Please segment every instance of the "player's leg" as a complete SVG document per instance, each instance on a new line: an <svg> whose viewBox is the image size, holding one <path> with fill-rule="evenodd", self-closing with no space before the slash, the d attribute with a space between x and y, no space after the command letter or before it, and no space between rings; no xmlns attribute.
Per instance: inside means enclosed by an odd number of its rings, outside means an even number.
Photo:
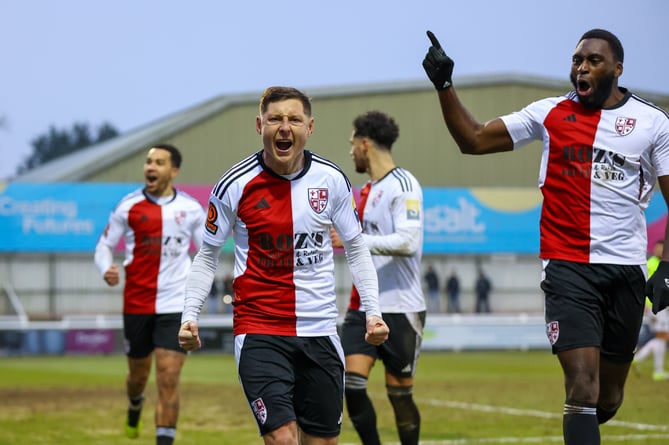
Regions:
<svg viewBox="0 0 669 445"><path fill-rule="evenodd" d="M381 444L377 428L377 419L375 410L367 391L368 378L376 358L362 354L351 354L346 356L345 398L348 415L361 440L364 445L377 445Z"/></svg>
<svg viewBox="0 0 669 445"><path fill-rule="evenodd" d="M327 337L297 338L301 355L296 372L295 395L294 399L300 444L305 445L337 445L340 432L343 411L344 389L344 355L340 340L337 335Z"/></svg>
<svg viewBox="0 0 669 445"><path fill-rule="evenodd" d="M654 354L654 372L653 376L654 380L665 380L669 379L669 373L666 372L664 366L667 348L667 343L669 340L669 332L665 331L657 332L657 337L660 343L656 347Z"/></svg>
<svg viewBox="0 0 669 445"><path fill-rule="evenodd" d="M262 436L265 445L293 445L301 443L298 437L298 429L295 421L291 421L278 427Z"/></svg>
<svg viewBox="0 0 669 445"><path fill-rule="evenodd" d="M126 391L128 399L128 404L126 424L126 435L131 438L137 438L141 431L141 414L144 403L144 391L150 374L152 361L152 355L141 358L127 358L128 364L128 372L126 378Z"/></svg>
<svg viewBox="0 0 669 445"><path fill-rule="evenodd" d="M654 344L656 338L652 338L651 340L645 342L641 348L635 353L635 357L634 361L637 365L641 363L653 352Z"/></svg>
<svg viewBox="0 0 669 445"><path fill-rule="evenodd" d="M175 313L173 314L160 314L156 316L153 337L157 388L158 392L158 399L155 412L156 435L157 445L172 445L175 440L180 401L178 387L180 378L180 374L186 358L186 351L178 345L178 333L180 325L181 314Z"/></svg>
<svg viewBox="0 0 669 445"><path fill-rule="evenodd" d="M623 402L624 394L624 387L634 355L642 322L645 302L645 276L640 266L601 266L604 275L608 277L609 286L605 290L607 296L605 308L603 312L604 320L604 326L600 354L600 389L597 404L597 417L600 424L604 423L614 417Z"/></svg>
<svg viewBox="0 0 669 445"><path fill-rule="evenodd" d="M600 424L604 423L613 418L622 404L624 396L624 387L631 363L629 362L617 362L611 361L603 355L600 361L600 394L597 406L597 417Z"/></svg>
<svg viewBox="0 0 669 445"><path fill-rule="evenodd" d="M345 383L345 399L348 415L355 429L364 445L377 445L381 444L377 428L377 420L375 410L367 391L368 378L377 356L377 348L365 342L364 338L366 330L365 314L360 311L348 310L342 328L342 342L345 355L346 370Z"/></svg>
<svg viewBox="0 0 669 445"><path fill-rule="evenodd" d="M296 364L295 359L296 347L292 337L285 337L255 334L243 334L235 336L235 357L240 383L256 422L258 430L266 445L298 444L298 435L294 399L296 381L294 372Z"/></svg>
<svg viewBox="0 0 669 445"><path fill-rule="evenodd" d="M144 391L151 371L153 344L152 336L154 315L146 315L124 314L123 319L124 340L128 366L128 372L126 376L126 393L129 400L125 427L126 435L130 438L135 438L139 436L142 427L141 420L141 414L144 402Z"/></svg>
<svg viewBox="0 0 669 445"><path fill-rule="evenodd" d="M669 309L661 310L657 315L656 332L656 336L658 343L655 347L653 352L654 358L654 367L653 380L665 380L669 379L669 373L666 372L664 366L668 340L669 342Z"/></svg>
<svg viewBox="0 0 669 445"><path fill-rule="evenodd" d="M599 395L599 360L600 356L599 349L595 347L583 347L563 351L556 353L563 370L565 391L565 401L563 415L563 434L566 445L600 445L600 435L597 416L597 403Z"/></svg>
<svg viewBox="0 0 669 445"><path fill-rule="evenodd" d="M160 348L156 348L155 352L156 370L156 382L158 390L158 401L156 407L155 417L157 445L172 445L176 436L176 429L179 412L180 401L178 388L181 370L185 361L186 354L181 352Z"/></svg>
<svg viewBox="0 0 669 445"><path fill-rule="evenodd" d="M600 350L603 334L603 319L602 310L605 298L599 290L602 282L607 282L599 266L595 265L556 260L544 261L543 279L540 285L545 295L545 308L546 332L554 354L556 354L563 370L565 397L563 412L563 434L565 445L600 445L600 435L597 417L597 403L599 395L599 372Z"/></svg>
<svg viewBox="0 0 669 445"><path fill-rule="evenodd" d="M390 335L388 341L379 348L379 355L384 364L387 394L394 412L397 431L402 445L417 445L419 441L420 429L420 413L413 397L413 390L414 378L422 340L422 335L425 322L425 312L396 314L384 314L384 319L390 328Z"/></svg>

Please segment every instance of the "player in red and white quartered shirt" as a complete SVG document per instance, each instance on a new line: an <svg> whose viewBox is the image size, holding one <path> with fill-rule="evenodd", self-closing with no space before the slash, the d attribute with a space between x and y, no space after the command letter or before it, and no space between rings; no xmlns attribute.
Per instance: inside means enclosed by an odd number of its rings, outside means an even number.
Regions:
<svg viewBox="0 0 669 445"><path fill-rule="evenodd" d="M398 434L403 445L418 445L420 429L420 413L413 399L413 386L425 322L426 307L421 282L421 265L423 238L423 200L422 189L416 178L408 171L395 165L391 150L399 135L399 127L393 118L381 111L370 111L353 119L350 152L357 172L367 174L370 179L361 191L360 212L365 242L370 250L379 281L379 302L382 315L390 330L389 340L380 346L369 345L359 340L364 329L365 312L361 305L357 288L353 286L349 305L342 328L342 338L346 361L345 399L349 416L363 444L371 445L380 443L375 410L367 392L367 382L372 369L378 359L384 364L387 394L392 406ZM338 234L332 231L333 244L339 248Z"/></svg>
<svg viewBox="0 0 669 445"><path fill-rule="evenodd" d="M333 225L342 235L354 281L360 287L362 303L367 310L367 330L362 335L371 344L380 344L387 338L388 330L378 306L378 284L370 254L363 241L350 183L338 166L304 147L314 128L310 99L301 91L288 87L270 87L262 95L255 127L263 142L263 149L230 168L212 189L202 247L196 256L187 282L186 297L179 339L185 350L201 348L197 321L216 270L220 248L229 236L233 237L235 248L233 329L235 337L235 355L240 381L265 444L336 444L340 430L343 407L344 361L336 323L337 314L333 251L328 229Z"/></svg>
<svg viewBox="0 0 669 445"><path fill-rule="evenodd" d="M644 213L657 181L665 199L669 194L669 118L667 112L617 85L623 70L624 51L619 39L609 31L594 28L580 38L571 59L571 81L575 89L565 96L538 100L520 111L479 124L460 102L452 85L453 60L448 57L434 35L427 31L432 44L423 62L426 73L437 89L444 121L463 154L481 154L510 151L532 140L544 141L539 183L544 198L540 226L540 257L545 261L541 286L544 292L547 335L563 369L566 394L563 415L564 444L600 444L599 425L613 417L623 402L623 390L636 347L646 294L653 300L655 313L669 304L669 289L665 283L669 275L669 250L665 254L656 274L646 283L646 229Z"/></svg>
<svg viewBox="0 0 669 445"><path fill-rule="evenodd" d="M146 383L152 366L152 356L155 355L159 398L156 410L156 435L158 445L170 445L174 442L179 404L178 385L179 377L186 355L177 342L184 301L186 277L191 264L190 249L192 242L197 247L201 246L205 212L198 200L173 188L173 181L178 173L182 158L178 148L168 144L159 144L149 150L144 166L145 186L121 199L111 214L108 224L96 246L95 263L106 283L112 287L120 282L120 271L113 259L113 250L123 238L125 245L125 283L123 295L123 318L125 350L128 359L127 392L130 401L125 433L131 438L138 437L141 428L140 417Z"/></svg>

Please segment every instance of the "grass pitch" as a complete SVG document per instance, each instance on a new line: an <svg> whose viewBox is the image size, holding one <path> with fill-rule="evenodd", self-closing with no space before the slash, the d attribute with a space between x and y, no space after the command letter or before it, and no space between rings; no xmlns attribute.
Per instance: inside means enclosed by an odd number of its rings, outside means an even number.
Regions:
<svg viewBox="0 0 669 445"><path fill-rule="evenodd" d="M561 424L563 399L562 374L556 359L548 351L500 352L423 353L419 362L414 393L422 415L421 445L523 444L562 444ZM0 445L37 444L89 445L93 444L130 445L155 444L153 414L156 397L155 383L152 377L147 390L147 401L143 415L144 431L140 439L130 440L123 435L123 425L127 401L124 394L125 357L111 356L0 357ZM263 443L258 436L254 421L240 388L232 356L195 353L188 358L181 380L181 409L176 443L181 445L198 444L239 445ZM649 363L640 377L631 372L626 391L626 400L615 419L601 427L602 444L655 445L669 444L669 382L652 382ZM377 365L368 386L376 408L381 438L385 444L398 444L391 408L385 394L381 365ZM345 415L339 444L356 444L360 441Z"/></svg>

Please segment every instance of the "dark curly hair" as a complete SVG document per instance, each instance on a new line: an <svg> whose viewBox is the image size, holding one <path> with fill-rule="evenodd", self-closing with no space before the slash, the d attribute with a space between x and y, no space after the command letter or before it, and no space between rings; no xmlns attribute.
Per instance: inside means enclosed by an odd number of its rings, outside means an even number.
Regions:
<svg viewBox="0 0 669 445"><path fill-rule="evenodd" d="M383 112L377 111L370 111L357 117L353 120L354 132L354 137L367 137L373 140L380 146L390 150L392 146L399 136L399 128L394 119Z"/></svg>

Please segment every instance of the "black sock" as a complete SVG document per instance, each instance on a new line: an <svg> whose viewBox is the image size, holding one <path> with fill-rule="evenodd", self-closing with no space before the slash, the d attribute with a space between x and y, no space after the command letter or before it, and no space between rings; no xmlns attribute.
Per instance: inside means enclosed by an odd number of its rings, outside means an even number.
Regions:
<svg viewBox="0 0 669 445"><path fill-rule="evenodd" d="M156 445L173 445L174 441L174 437L164 436L156 436Z"/></svg>
<svg viewBox="0 0 669 445"><path fill-rule="evenodd" d="M566 402L564 406L563 421L563 435L565 445L601 445L599 426L595 407L590 405L580 405L574 402Z"/></svg>
<svg viewBox="0 0 669 445"><path fill-rule="evenodd" d="M419 440L420 426L420 414L412 396L412 386L392 386L388 385L387 390L388 396L393 408L399 437L401 445L417 445Z"/></svg>
<svg viewBox="0 0 669 445"><path fill-rule="evenodd" d="M375 411L366 391L367 378L359 374L347 372L346 376L345 397L348 413L352 423L364 445L379 445L381 444L376 425L376 416Z"/></svg>
<svg viewBox="0 0 669 445"><path fill-rule="evenodd" d="M128 425L133 427L137 426L141 415L141 410L143 405L144 399L144 395L139 396L134 398L129 398L129 405L127 414L128 416Z"/></svg>

